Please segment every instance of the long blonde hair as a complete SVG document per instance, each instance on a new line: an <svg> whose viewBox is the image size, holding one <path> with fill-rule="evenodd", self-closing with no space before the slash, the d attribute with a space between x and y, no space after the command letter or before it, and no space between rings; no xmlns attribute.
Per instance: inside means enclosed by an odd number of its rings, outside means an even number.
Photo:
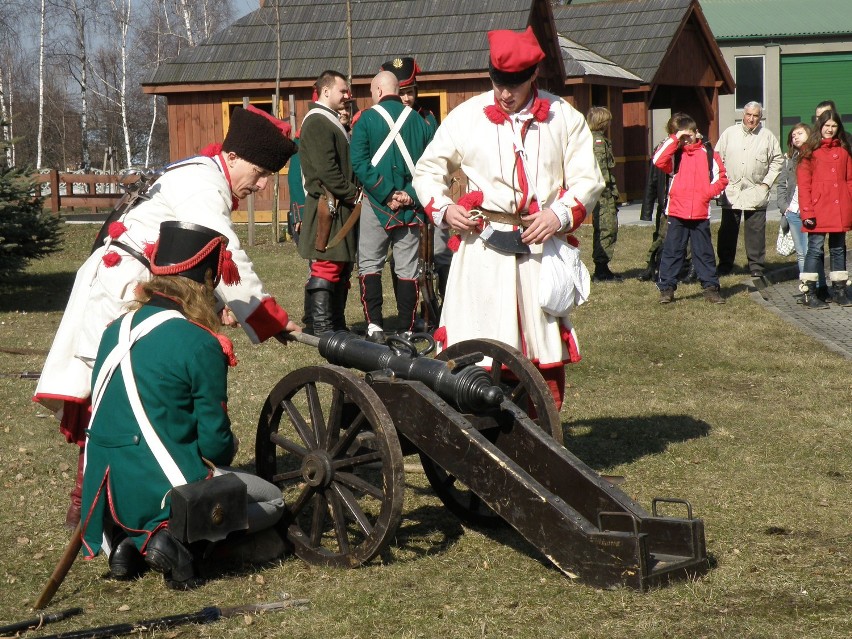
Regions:
<svg viewBox="0 0 852 639"><path fill-rule="evenodd" d="M152 299L155 295L159 294L176 301L181 304L183 313L188 319L209 329L216 333L221 324L215 310L216 302L213 292L212 273L208 270L204 285L183 276L153 276L151 280L140 284L138 292L138 300L128 305L129 310L137 309Z"/></svg>

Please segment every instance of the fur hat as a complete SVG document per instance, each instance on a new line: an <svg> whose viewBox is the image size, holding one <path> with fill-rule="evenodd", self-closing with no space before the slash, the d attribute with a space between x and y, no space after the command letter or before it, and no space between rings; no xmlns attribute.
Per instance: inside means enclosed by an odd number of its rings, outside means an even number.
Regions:
<svg viewBox="0 0 852 639"><path fill-rule="evenodd" d="M497 30L489 31L487 35L490 49L489 64L489 73L493 81L498 84L512 86L521 84L529 79L534 73L539 63L546 57L530 26L525 31L520 33L509 30Z"/></svg>
<svg viewBox="0 0 852 639"><path fill-rule="evenodd" d="M391 71L398 78L400 88L413 87L417 87L416 76L421 70L413 57L397 57L392 60L384 62L381 66L382 71Z"/></svg>
<svg viewBox="0 0 852 639"><path fill-rule="evenodd" d="M226 248L229 240L223 235L212 229L197 224L175 221L167 221L160 224L160 235L153 249L150 260L152 274L157 275L172 276L179 275L203 284L210 269L215 287L222 278L227 285L239 283L239 274L230 252Z"/></svg>
<svg viewBox="0 0 852 639"><path fill-rule="evenodd" d="M235 108L231 116L229 129L221 147L224 152L233 152L243 159L273 173L280 171L292 155L298 150L290 138L290 126L287 122L280 120L261 110L249 105L247 109L240 107Z"/></svg>

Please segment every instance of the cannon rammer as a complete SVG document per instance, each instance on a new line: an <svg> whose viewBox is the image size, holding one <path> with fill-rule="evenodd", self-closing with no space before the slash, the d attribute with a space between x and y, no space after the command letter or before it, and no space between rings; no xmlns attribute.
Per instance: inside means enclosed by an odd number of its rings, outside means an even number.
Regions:
<svg viewBox="0 0 852 639"><path fill-rule="evenodd" d="M315 345L330 364L306 367L289 373L274 387L263 407L257 431L256 460L258 474L281 487L288 505L283 526L297 556L312 564L353 567L372 560L392 538L401 520L404 486L403 455L417 453L432 488L448 509L467 523L486 525L506 521L566 575L600 587L626 586L643 590L667 580L703 572L708 566L702 520L693 517L691 504L681 499L656 498L650 513L564 448L559 415L548 388L535 367L518 351L493 340L472 340L453 345L435 358L427 357L435 343L418 352L417 342L392 337L387 346L370 343L341 331L318 338L300 335L297 340ZM663 514L661 505L684 512L683 519ZM485 357L491 359L489 369L476 364Z"/></svg>

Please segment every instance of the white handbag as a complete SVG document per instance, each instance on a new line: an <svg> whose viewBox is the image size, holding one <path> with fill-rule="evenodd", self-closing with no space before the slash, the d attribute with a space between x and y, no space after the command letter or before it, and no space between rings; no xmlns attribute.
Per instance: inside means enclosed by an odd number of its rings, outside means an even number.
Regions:
<svg viewBox="0 0 852 639"><path fill-rule="evenodd" d="M795 253L795 247L791 233L789 231L785 233L783 229L780 226L776 242L776 252L782 256L789 256Z"/></svg>

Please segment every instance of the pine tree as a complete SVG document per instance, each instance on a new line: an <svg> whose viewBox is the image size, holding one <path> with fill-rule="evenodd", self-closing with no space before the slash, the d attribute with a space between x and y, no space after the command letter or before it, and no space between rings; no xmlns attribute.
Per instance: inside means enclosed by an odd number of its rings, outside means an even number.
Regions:
<svg viewBox="0 0 852 639"><path fill-rule="evenodd" d="M23 270L30 260L37 259L58 250L61 241L60 222L58 217L45 212L42 205L42 198L35 195L37 186L29 168L19 168L6 166L2 161L9 143L0 138L0 278L6 278Z"/></svg>

